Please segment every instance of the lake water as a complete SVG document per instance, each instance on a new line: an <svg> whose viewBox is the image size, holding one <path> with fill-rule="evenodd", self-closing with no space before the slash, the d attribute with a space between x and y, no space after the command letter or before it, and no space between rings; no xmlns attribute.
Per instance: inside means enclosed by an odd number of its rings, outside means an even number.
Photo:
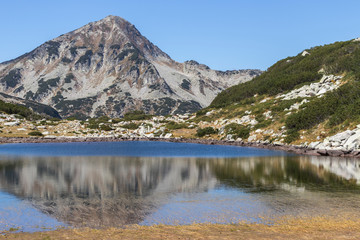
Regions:
<svg viewBox="0 0 360 240"><path fill-rule="evenodd" d="M119 227L129 224L149 225L156 224L190 224L195 222L234 223L241 221L271 223L271 219L282 216L334 216L356 214L360 211L360 161L353 159L289 155L283 152L241 147L159 142L111 142L105 143L9 144L0 146L0 232L12 228L18 228L22 231L38 231L62 227Z"/></svg>

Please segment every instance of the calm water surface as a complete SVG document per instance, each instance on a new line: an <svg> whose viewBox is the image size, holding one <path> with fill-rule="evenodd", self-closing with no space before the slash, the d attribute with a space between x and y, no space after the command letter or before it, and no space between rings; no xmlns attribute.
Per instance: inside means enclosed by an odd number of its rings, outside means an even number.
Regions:
<svg viewBox="0 0 360 240"><path fill-rule="evenodd" d="M309 216L326 215L335 216L360 213L360 161L353 159L316 157L289 155L283 152L241 147L159 142L112 142L106 143L13 144L0 145L0 231L16 227L23 231L36 231L55 228L60 226L119 227L128 224L189 224L195 222L235 223L239 221L262 222L281 216Z"/></svg>

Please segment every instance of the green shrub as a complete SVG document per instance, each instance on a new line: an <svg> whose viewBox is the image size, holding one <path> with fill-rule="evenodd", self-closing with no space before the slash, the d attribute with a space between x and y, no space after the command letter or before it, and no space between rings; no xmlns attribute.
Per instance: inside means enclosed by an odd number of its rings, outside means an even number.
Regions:
<svg viewBox="0 0 360 240"><path fill-rule="evenodd" d="M92 129L98 129L99 128L99 124L95 123L91 123L87 125L87 128Z"/></svg>
<svg viewBox="0 0 360 240"><path fill-rule="evenodd" d="M93 51L91 50L87 50L84 55L80 57L78 61L77 60L76 65L80 64L84 64L85 66L85 64L89 66L91 65L91 59L93 55Z"/></svg>
<svg viewBox="0 0 360 240"><path fill-rule="evenodd" d="M31 136L39 136L40 137L44 135L40 132L38 131L31 131L33 132L29 132L28 135Z"/></svg>
<svg viewBox="0 0 360 240"><path fill-rule="evenodd" d="M152 118L152 115L148 115L146 114L142 111L131 111L133 112L129 112L124 114L124 118L126 121L137 120L147 120Z"/></svg>
<svg viewBox="0 0 360 240"><path fill-rule="evenodd" d="M128 124L126 124L122 125L123 128L132 129L132 130L137 129L140 125L141 124L130 123Z"/></svg>
<svg viewBox="0 0 360 240"><path fill-rule="evenodd" d="M21 77L22 77L21 73L21 69L16 68L16 69L11 70L6 76L1 79L0 78L0 82L5 83L7 87L14 88L19 82L20 84Z"/></svg>
<svg viewBox="0 0 360 240"><path fill-rule="evenodd" d="M98 117L96 120L96 122L101 123L108 123L110 119L108 116L100 116L102 117Z"/></svg>
<svg viewBox="0 0 360 240"><path fill-rule="evenodd" d="M187 79L183 79L181 85L180 85L182 89L186 90L190 90L191 86L190 80L189 82Z"/></svg>
<svg viewBox="0 0 360 240"><path fill-rule="evenodd" d="M114 124L118 123L122 121L120 118L114 118L113 120L112 118L112 123L114 123Z"/></svg>
<svg viewBox="0 0 360 240"><path fill-rule="evenodd" d="M300 135L298 131L294 130L288 130L287 133L287 135L284 140L285 140L286 143L290 144L290 143L295 141L299 139Z"/></svg>
<svg viewBox="0 0 360 240"><path fill-rule="evenodd" d="M109 125L103 124L104 125L100 125L100 129L105 131L109 131L113 130Z"/></svg>
<svg viewBox="0 0 360 240"><path fill-rule="evenodd" d="M197 129L197 133L195 134L199 137L202 137L206 135L215 134L218 132L217 130L212 127L204 127L206 128L201 128Z"/></svg>
<svg viewBox="0 0 360 240"><path fill-rule="evenodd" d="M246 139L249 137L250 133L250 129L249 127L234 123L232 123L225 126L225 133L233 135L234 138L239 138Z"/></svg>
<svg viewBox="0 0 360 240"><path fill-rule="evenodd" d="M51 118L50 121L54 122L58 122L62 120L58 118Z"/></svg>
<svg viewBox="0 0 360 240"><path fill-rule="evenodd" d="M178 123L171 121L169 122L164 126L168 129L171 130L173 130L187 128L188 128L188 125L185 123Z"/></svg>
<svg viewBox="0 0 360 240"><path fill-rule="evenodd" d="M75 77L72 73L68 73L70 74L67 74L64 80L65 83L71 83L71 82Z"/></svg>
<svg viewBox="0 0 360 240"><path fill-rule="evenodd" d="M1 100L0 101L0 112L4 112L8 114L16 114L24 117L29 120L35 119L39 119L40 117L39 115L34 113L33 111L28 108L24 106L11 103L7 103Z"/></svg>
<svg viewBox="0 0 360 240"><path fill-rule="evenodd" d="M196 117L202 116L206 114L209 110L207 108L203 108L205 109L202 109L196 112Z"/></svg>
<svg viewBox="0 0 360 240"><path fill-rule="evenodd" d="M78 119L74 116L72 116L67 118L66 119L66 120L71 121L77 120Z"/></svg>

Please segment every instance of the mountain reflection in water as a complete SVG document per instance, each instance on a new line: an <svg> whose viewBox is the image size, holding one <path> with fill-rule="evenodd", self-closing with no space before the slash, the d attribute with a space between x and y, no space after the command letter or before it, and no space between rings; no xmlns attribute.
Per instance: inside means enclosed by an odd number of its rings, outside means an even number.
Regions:
<svg viewBox="0 0 360 240"><path fill-rule="evenodd" d="M221 189L229 189L243 192L252 197L245 201L258 201L272 214L299 214L305 212L320 211L323 203L323 212L330 208L351 211L360 206L360 200L358 200L360 175L359 161L354 159L346 159L302 156L281 156L273 157L239 158L235 159L223 158L203 159L191 158L97 157L2 157L0 164L0 189L28 201L36 208L72 226L107 227L139 223L155 215L158 210L171 203L172 199L179 194L189 193L196 201L194 207L204 204L204 194L208 194L206 198L211 199L212 190ZM219 206L220 210L232 208L244 203L234 197L231 201ZM338 201L343 201L347 206L341 206Z"/></svg>

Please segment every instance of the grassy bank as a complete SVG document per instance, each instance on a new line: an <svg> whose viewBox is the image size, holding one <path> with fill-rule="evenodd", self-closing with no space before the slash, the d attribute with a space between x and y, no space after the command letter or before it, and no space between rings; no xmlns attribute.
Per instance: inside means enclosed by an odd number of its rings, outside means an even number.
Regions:
<svg viewBox="0 0 360 240"><path fill-rule="evenodd" d="M114 228L104 229L64 229L47 232L25 233L8 233L4 235L0 235L0 239L190 239L360 239L360 219L345 218L339 219L334 219L322 217L316 218L288 219L283 219L278 221L272 225L239 223L240 224L196 224L181 226L158 225L156 226L132 226L125 229L118 229Z"/></svg>

